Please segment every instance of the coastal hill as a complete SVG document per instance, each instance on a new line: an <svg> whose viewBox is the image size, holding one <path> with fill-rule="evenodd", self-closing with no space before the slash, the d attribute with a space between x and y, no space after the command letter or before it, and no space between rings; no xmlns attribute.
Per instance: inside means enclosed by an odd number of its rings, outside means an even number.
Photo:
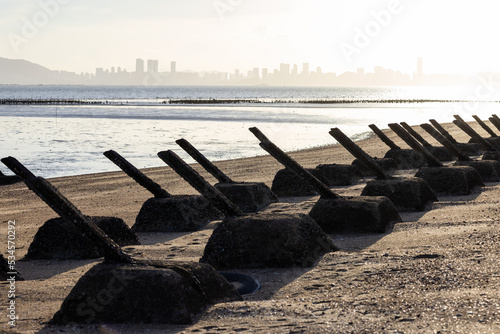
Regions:
<svg viewBox="0 0 500 334"><path fill-rule="evenodd" d="M54 77L55 71L52 71L45 67L25 60L17 59L0 58L0 84L37 84L37 83L50 81L51 78Z"/></svg>

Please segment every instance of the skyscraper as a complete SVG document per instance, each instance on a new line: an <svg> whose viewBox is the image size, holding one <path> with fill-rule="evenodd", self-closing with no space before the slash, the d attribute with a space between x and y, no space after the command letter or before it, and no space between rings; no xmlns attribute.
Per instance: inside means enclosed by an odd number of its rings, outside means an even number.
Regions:
<svg viewBox="0 0 500 334"><path fill-rule="evenodd" d="M285 78L287 78L290 74L290 66L289 64L281 63L280 66L280 75Z"/></svg>
<svg viewBox="0 0 500 334"><path fill-rule="evenodd" d="M171 63L171 74L175 74L176 72L176 63L177 62L173 61Z"/></svg>
<svg viewBox="0 0 500 334"><path fill-rule="evenodd" d="M263 68L262 71L262 80L264 80L264 81L268 79L269 75L268 73L268 69L267 68Z"/></svg>
<svg viewBox="0 0 500 334"><path fill-rule="evenodd" d="M147 69L148 73L158 73L158 60L148 60L147 63Z"/></svg>
<svg viewBox="0 0 500 334"><path fill-rule="evenodd" d="M137 59L136 60L136 73L144 73L144 60L139 58Z"/></svg>
<svg viewBox="0 0 500 334"><path fill-rule="evenodd" d="M417 60L417 78L421 79L423 75L423 59L422 57L418 57Z"/></svg>
<svg viewBox="0 0 500 334"><path fill-rule="evenodd" d="M260 79L259 70L259 68L254 68L253 71L253 79L257 80Z"/></svg>
<svg viewBox="0 0 500 334"><path fill-rule="evenodd" d="M303 67L302 74L308 75L309 73L309 63L303 63Z"/></svg>

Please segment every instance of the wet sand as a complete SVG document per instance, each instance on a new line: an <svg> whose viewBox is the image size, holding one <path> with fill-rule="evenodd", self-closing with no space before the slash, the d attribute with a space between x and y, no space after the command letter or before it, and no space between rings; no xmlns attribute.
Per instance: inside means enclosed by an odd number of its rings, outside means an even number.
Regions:
<svg viewBox="0 0 500 334"><path fill-rule="evenodd" d="M500 333L500 295L498 291L500 280L500 237L498 231L500 205L500 184L491 183L467 196L441 196L428 212L402 212L403 222L395 224L385 234L329 235L341 251L323 255L311 268L237 270L261 280L262 288L254 294L244 296L244 301L214 305L206 311L196 323L187 326L159 325L47 326L49 321L80 277L102 259L70 261L22 260L36 232L48 219L56 217L55 213L22 183L0 187L0 231L5 237L9 220L16 220L17 268L26 280L16 282L18 326L13 330L24 333L141 333L216 333L220 332L303 333L370 332L383 333ZM114 172L52 179L52 183L85 214L95 216L117 216L132 227L140 207L151 195L122 172ZM212 222L200 231L192 233L138 233L142 245L125 247L126 252L137 258L198 261L217 222ZM215 163L219 168L236 181L260 181L271 185L275 172L283 167L263 151L263 156ZM327 163L350 163L354 158L339 144L292 153L293 157L306 168ZM193 188L166 166L143 171L172 194L198 194ZM265 209L270 212L308 212L318 197L285 198ZM377 137L357 143L372 156L382 157L388 149ZM368 179L351 186L332 188L341 195L359 195ZM1 283L3 306L0 330L9 329L5 316L8 285ZM468 138L455 125L445 125L456 139L464 143ZM412 176L417 170L397 171L398 175ZM401 147L407 146L392 133L386 132ZM213 184L214 180L195 164L196 169ZM417 129L430 142L435 143L422 130ZM474 126L482 135L487 136L478 126ZM170 148L177 150L173 142Z"/></svg>

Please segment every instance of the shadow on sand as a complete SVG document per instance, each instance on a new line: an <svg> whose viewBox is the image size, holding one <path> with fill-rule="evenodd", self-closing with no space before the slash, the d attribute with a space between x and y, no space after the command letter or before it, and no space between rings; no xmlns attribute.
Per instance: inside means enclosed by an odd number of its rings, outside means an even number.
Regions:
<svg viewBox="0 0 500 334"><path fill-rule="evenodd" d="M320 251L322 246L318 243L318 253L310 267L276 268L244 269L228 270L252 276L261 282L261 289L255 293L244 296L245 301L266 301L274 299L284 287L299 279L304 278L317 268L319 261L330 261L332 257L337 259L329 265L328 270L338 271L344 261L350 261L354 259L352 255L359 254L363 256L362 252L392 232L398 223L389 225L385 233L344 234L340 235L328 234L340 251L323 255ZM468 196L439 196L440 202L433 203L428 210L420 212L401 212L403 222L416 222L431 210L450 205L456 205L457 199L460 203L472 201L481 195L482 191L478 189ZM199 237L198 233L184 232L182 233L138 233L139 237L143 246L180 241L188 246L190 239ZM307 213L317 200L317 197L280 198L280 202L272 205L265 210L268 212L286 212L291 209L298 212ZM93 260L83 260L79 261L43 261L50 265L55 267L52 276L46 277L39 273L31 271L25 279L45 279L67 271L70 271L93 262ZM170 325L155 324L147 326L149 330L167 333L181 331L193 326L195 324L185 325ZM106 329L113 331L125 328L130 331L137 326L138 330L144 329L143 325L104 325ZM82 333L102 330L103 326L95 325L81 325ZM205 232L207 239L218 223L213 222L201 230ZM51 333L65 327L46 326L39 333ZM28 263L24 262L20 268L28 272ZM203 244L206 240L200 240Z"/></svg>

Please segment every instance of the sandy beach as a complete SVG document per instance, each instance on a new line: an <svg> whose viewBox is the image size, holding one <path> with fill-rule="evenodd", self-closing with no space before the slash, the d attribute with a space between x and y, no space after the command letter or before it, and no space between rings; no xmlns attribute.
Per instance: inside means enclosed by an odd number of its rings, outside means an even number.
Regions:
<svg viewBox="0 0 500 334"><path fill-rule="evenodd" d="M0 331L27 333L215 333L223 332L276 333L500 333L500 295L498 291L500 280L500 237L498 233L500 202L500 184L490 183L466 196L441 196L428 212L401 212L402 222L391 226L385 234L329 235L340 250L320 257L313 267L307 268L237 270L258 279L262 286L260 290L244 297L243 301L213 305L193 325L105 325L51 326L47 324L80 277L103 259L70 261L40 260L22 261L37 230L49 219L58 216L22 183L0 187L0 229L5 245L8 221L16 221L17 268L25 280L16 282L17 328L10 329L6 316L8 283L1 283L2 305ZM49 179L52 183L86 215L120 217L131 227L142 205L152 195L122 172L114 172ZM199 261L206 243L218 222L212 222L200 231L189 233L137 233L142 245L125 247L126 252L136 258ZM262 156L235 160L216 162L217 166L234 180L266 182L270 187L275 174L282 166L262 150ZM354 159L340 144L291 153L293 157L306 168L328 163L349 164ZM171 194L198 194L194 189L158 159L158 167L143 171ZM280 202L269 206L267 212L308 213L319 197L280 198ZM388 149L377 137L357 142L372 157L382 157ZM332 188L338 195L359 196L368 179L351 186ZM444 126L459 141L466 142L469 138L452 123ZM408 147L390 131L385 131L400 147ZM198 166L193 166L213 184L217 182ZM403 176L414 176L416 169L395 172ZM437 145L422 129L415 127L428 141ZM483 135L487 134L475 123L474 128ZM165 147L177 151L175 143ZM6 255L6 246L2 247L2 253Z"/></svg>

